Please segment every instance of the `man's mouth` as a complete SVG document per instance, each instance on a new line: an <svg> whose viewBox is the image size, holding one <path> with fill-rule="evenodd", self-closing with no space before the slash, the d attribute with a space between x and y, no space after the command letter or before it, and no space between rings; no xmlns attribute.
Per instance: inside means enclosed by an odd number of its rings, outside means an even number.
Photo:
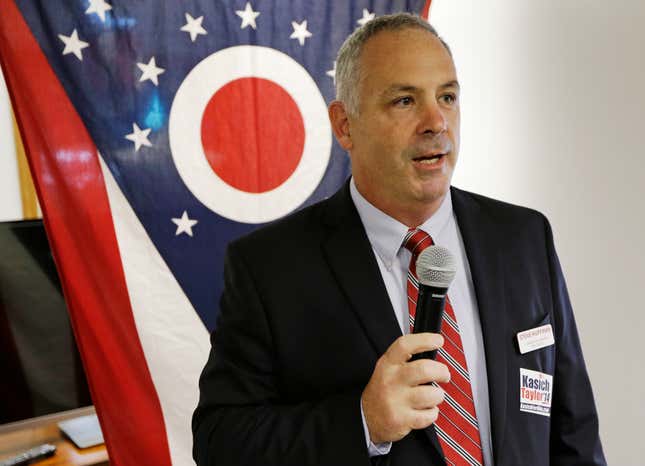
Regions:
<svg viewBox="0 0 645 466"><path fill-rule="evenodd" d="M413 161L428 165L433 165L438 163L446 154L441 153L441 154L422 156L414 158Z"/></svg>

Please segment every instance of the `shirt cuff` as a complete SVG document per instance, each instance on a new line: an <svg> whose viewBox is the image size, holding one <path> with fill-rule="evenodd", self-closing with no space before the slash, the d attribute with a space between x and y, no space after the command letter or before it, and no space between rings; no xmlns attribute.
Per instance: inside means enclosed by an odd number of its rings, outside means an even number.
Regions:
<svg viewBox="0 0 645 466"><path fill-rule="evenodd" d="M361 416L365 437L369 457L384 455L389 453L393 442L387 442L376 444L372 442L369 436L369 432L363 410L362 405L362 399L360 405Z"/></svg>

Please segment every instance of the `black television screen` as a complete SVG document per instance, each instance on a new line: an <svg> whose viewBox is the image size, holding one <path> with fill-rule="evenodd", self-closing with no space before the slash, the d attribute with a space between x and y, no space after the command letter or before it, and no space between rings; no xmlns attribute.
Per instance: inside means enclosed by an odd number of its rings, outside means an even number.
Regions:
<svg viewBox="0 0 645 466"><path fill-rule="evenodd" d="M41 219L25 221L0 222L0 424L72 409L92 404L70 323L58 276Z"/></svg>

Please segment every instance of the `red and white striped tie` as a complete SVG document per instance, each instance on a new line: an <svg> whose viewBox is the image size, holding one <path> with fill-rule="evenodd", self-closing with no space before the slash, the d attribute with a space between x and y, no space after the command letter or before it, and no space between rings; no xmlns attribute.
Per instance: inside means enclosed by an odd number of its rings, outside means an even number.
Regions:
<svg viewBox="0 0 645 466"><path fill-rule="evenodd" d="M445 391L445 401L441 404L439 416L435 423L435 427L447 464L458 466L465 465L482 466L483 462L481 443L469 375L455 314L449 299L446 300L441 333L445 340L444 346L437 353L436 360L447 365L452 376L449 384L439 384ZM410 229L404 239L403 246L412 252L407 278L408 305L411 332L414 326L414 319L418 294L418 283L416 271L416 261L420 253L427 247L433 244L432 238L422 230Z"/></svg>

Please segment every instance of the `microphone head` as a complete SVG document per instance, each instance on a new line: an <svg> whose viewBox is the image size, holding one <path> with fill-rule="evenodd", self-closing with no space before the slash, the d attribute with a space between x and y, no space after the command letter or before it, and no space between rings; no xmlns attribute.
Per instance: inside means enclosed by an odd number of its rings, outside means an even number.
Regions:
<svg viewBox="0 0 645 466"><path fill-rule="evenodd" d="M448 288L455 276L457 271L457 266L455 256L446 248L441 246L433 245L423 250L419 255L416 262L416 270L419 282L424 285L440 288Z"/></svg>

